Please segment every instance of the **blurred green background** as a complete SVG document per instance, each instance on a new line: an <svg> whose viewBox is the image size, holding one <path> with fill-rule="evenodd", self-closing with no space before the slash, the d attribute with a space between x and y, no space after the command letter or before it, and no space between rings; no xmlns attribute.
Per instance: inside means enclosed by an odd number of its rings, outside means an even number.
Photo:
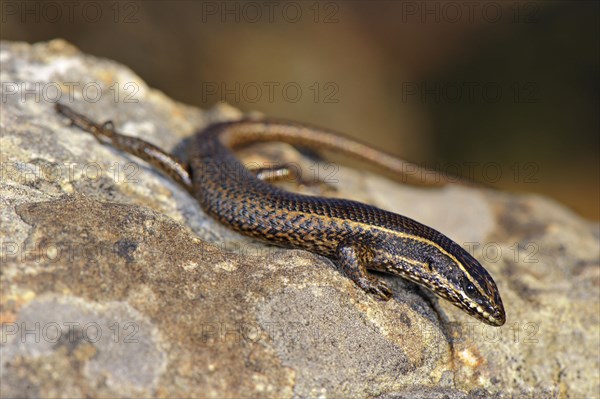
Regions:
<svg viewBox="0 0 600 399"><path fill-rule="evenodd" d="M1 39L34 42L63 37L86 53L113 59L129 66L152 86L181 102L207 108L222 100L245 111L258 110L270 116L287 118L332 128L419 163L472 177L504 190L541 193L557 199L585 217L596 220L600 219L599 100L599 6L597 1L533 2L358 1L344 2L136 1L61 2L1 1Z"/></svg>

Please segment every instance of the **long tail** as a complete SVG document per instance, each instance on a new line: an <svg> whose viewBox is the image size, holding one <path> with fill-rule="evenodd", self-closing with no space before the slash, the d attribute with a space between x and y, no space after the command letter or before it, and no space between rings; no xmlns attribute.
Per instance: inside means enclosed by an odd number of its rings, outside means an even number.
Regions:
<svg viewBox="0 0 600 399"><path fill-rule="evenodd" d="M268 120L244 120L232 122L223 122L223 129L215 128L222 131L221 137L223 144L232 148L256 142L279 141L294 145L306 147L317 150L325 150L349 156L372 164L390 173L396 179L404 183L428 186L442 186L448 184L456 184L474 186L479 184L463 178L420 166L414 163L409 162L333 131L307 125L285 121L266 119Z"/></svg>
<svg viewBox="0 0 600 399"><path fill-rule="evenodd" d="M71 124L93 135L101 143L110 145L121 150L134 155L154 165L191 192L192 188L192 182L188 164L154 145L139 138L123 135L116 132L112 122L108 121L101 124L95 122L65 105L56 102L55 107L56 111L69 119Z"/></svg>

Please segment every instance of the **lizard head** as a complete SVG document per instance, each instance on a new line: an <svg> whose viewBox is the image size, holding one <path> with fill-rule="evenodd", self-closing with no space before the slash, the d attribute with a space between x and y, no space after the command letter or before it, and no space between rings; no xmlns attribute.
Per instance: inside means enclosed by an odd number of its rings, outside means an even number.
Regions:
<svg viewBox="0 0 600 399"><path fill-rule="evenodd" d="M453 241L439 233L435 232L436 240L430 239L420 236L402 234L401 238L386 250L387 254L381 258L380 264L384 265L384 271L404 277L436 293L467 313L485 323L494 326L500 326L504 324L506 319L505 311L495 282L489 274L478 261L465 250Z"/></svg>
<svg viewBox="0 0 600 399"><path fill-rule="evenodd" d="M429 269L430 283L436 293L448 300L453 304L474 317L490 325L497 326L504 325L506 318L505 311L495 282L483 266L471 255L456 243L449 240L445 245L431 246L424 260Z"/></svg>

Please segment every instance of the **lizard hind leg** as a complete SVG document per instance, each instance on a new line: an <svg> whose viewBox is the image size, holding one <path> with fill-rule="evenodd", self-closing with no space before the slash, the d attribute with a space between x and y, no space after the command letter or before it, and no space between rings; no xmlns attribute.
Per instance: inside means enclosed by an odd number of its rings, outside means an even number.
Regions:
<svg viewBox="0 0 600 399"><path fill-rule="evenodd" d="M312 179L304 177L301 170L299 169L297 165L284 163L285 164L267 167L253 168L249 170L259 179L269 183L284 182L294 183L300 186L309 187L316 186L320 186L324 189L333 192L337 192L337 188L324 180L320 178Z"/></svg>

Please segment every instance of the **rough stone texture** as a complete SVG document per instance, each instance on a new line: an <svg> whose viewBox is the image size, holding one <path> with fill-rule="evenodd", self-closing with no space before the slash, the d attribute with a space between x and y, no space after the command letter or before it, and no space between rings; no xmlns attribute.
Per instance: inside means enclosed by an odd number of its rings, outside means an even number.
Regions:
<svg viewBox="0 0 600 399"><path fill-rule="evenodd" d="M213 120L239 118L239 112L223 104L205 112L176 103L149 87L126 67L82 53L60 40L40 44L2 43L0 53L2 89L1 130L1 297L1 397L7 397L341 397L422 398L598 397L599 393L599 228L545 198L463 188L423 189L396 184L379 176L340 167L329 182L337 191L315 186L304 190L365 201L419 219L462 243L479 243L474 252L497 281L509 318L502 329L483 325L430 293L398 278L386 277L395 290L393 301L377 303L340 274L329 260L303 251L274 248L247 239L211 221L185 191L137 159L100 144L53 113L51 88L61 88L62 101L99 120L112 119L120 131L144 138L176 153L185 147L183 139ZM275 157L310 167L312 163L287 145L277 145L241 153L246 162ZM81 94L84 83L97 85L103 94L96 103ZM136 87L135 102L126 102L127 88ZM39 99L23 93L26 86L41 93ZM71 102L68 97L68 82L77 82Z"/></svg>

